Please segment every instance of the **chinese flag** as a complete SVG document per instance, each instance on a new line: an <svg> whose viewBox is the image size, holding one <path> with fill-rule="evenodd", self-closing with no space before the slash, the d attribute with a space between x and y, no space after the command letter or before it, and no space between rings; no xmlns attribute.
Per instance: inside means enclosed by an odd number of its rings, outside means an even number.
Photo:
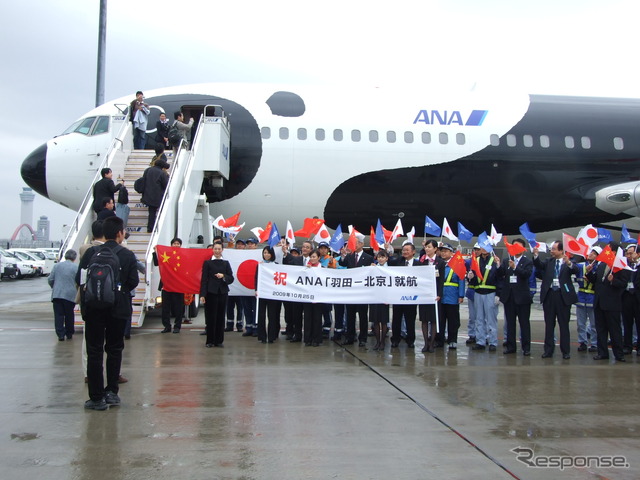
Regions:
<svg viewBox="0 0 640 480"><path fill-rule="evenodd" d="M263 231L260 233L259 238L259 243L263 243L267 241L270 237L272 228L272 221L268 222Z"/></svg>
<svg viewBox="0 0 640 480"><path fill-rule="evenodd" d="M349 236L347 243L347 247L351 252L355 251L357 238L356 237L357 229L353 228Z"/></svg>
<svg viewBox="0 0 640 480"><path fill-rule="evenodd" d="M205 261L211 259L212 255L211 249L197 249L174 247L157 245L156 251L160 273L163 284L163 289L170 292L175 292L189 294L199 294L202 275L202 268Z"/></svg>
<svg viewBox="0 0 640 480"><path fill-rule="evenodd" d="M237 225L241 212L239 212L227 219L222 222L222 226L224 227L228 227L237 226Z"/></svg>
<svg viewBox="0 0 640 480"><path fill-rule="evenodd" d="M480 280L481 281L483 280L483 276L478 263L477 258L475 254L472 254L471 263L471 269Z"/></svg>
<svg viewBox="0 0 640 480"><path fill-rule="evenodd" d="M524 247L519 243L510 244L507 237L505 236L503 237L504 243L505 245L509 255L512 256L516 256L526 251L526 248Z"/></svg>
<svg viewBox="0 0 640 480"><path fill-rule="evenodd" d="M375 237L375 230L373 226L371 226L370 237L370 245L373 250L376 251L380 250L380 247Z"/></svg>
<svg viewBox="0 0 640 480"><path fill-rule="evenodd" d="M306 238L309 238L317 233L320 228L324 223L324 219L312 218L305 218L304 223L302 228L294 232L294 235Z"/></svg>
<svg viewBox="0 0 640 480"><path fill-rule="evenodd" d="M460 251L458 251L449 259L448 265L460 279L464 279L467 273L465 264L464 260Z"/></svg>
<svg viewBox="0 0 640 480"><path fill-rule="evenodd" d="M616 258L616 254L612 251L609 245L608 245L604 247L602 252L598 255L596 259L599 261L606 263L610 268L613 268L613 265Z"/></svg>

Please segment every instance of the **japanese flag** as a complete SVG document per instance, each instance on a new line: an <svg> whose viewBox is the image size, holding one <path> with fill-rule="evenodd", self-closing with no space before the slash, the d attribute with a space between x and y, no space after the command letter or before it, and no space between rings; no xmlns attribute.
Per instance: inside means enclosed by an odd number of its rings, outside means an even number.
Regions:
<svg viewBox="0 0 640 480"><path fill-rule="evenodd" d="M326 226L327 225L322 224L322 225L316 234L313 240L317 243L324 242L329 243L331 239L331 235L328 230Z"/></svg>
<svg viewBox="0 0 640 480"><path fill-rule="evenodd" d="M293 229L291 224L289 220L287 223L287 228L285 236L286 240L290 247L293 247L295 243L295 238Z"/></svg>
<svg viewBox="0 0 640 480"><path fill-rule="evenodd" d="M443 223L442 231L442 235L453 241L458 241L458 237L454 234L445 216Z"/></svg>
<svg viewBox="0 0 640 480"><path fill-rule="evenodd" d="M585 244L591 246L595 244L598 240L599 235L597 228L590 224L581 229L576 239L578 240L583 239Z"/></svg>
<svg viewBox="0 0 640 480"><path fill-rule="evenodd" d="M401 221L401 219L399 218L392 232L390 243L391 243L401 235L405 234L404 233Z"/></svg>
<svg viewBox="0 0 640 480"><path fill-rule="evenodd" d="M501 240L503 236L500 232L499 234L492 223L491 228L490 238L492 245L497 245Z"/></svg>

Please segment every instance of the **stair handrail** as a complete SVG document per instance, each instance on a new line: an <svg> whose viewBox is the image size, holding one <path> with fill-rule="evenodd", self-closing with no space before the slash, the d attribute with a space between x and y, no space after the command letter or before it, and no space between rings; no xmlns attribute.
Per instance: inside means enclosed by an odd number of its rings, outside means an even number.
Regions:
<svg viewBox="0 0 640 480"><path fill-rule="evenodd" d="M99 181L101 177L100 173L102 169L108 167L111 163L118 149L124 152L124 143L122 140L123 135L126 135L128 127L130 129L130 122L125 121L121 126L119 132L113 139L107 153L98 167L91 183L73 222L72 223L59 251L60 258L64 255L72 238L79 233L81 225L86 221L87 209L90 211L89 205L93 205L93 187L97 181Z"/></svg>

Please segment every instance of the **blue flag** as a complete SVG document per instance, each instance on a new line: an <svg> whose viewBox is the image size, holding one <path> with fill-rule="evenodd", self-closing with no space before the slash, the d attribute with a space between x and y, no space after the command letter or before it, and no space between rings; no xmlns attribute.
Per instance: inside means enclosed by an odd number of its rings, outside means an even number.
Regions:
<svg viewBox="0 0 640 480"><path fill-rule="evenodd" d="M611 234L610 231L604 228L597 228L598 232L598 241L608 243L612 241L613 239Z"/></svg>
<svg viewBox="0 0 640 480"><path fill-rule="evenodd" d="M377 224L375 231L375 239L379 246L382 248L385 242L384 232L383 229L380 219L378 219Z"/></svg>
<svg viewBox="0 0 640 480"><path fill-rule="evenodd" d="M635 243L633 239L631 237L629 233L625 223L623 223L621 231L621 243Z"/></svg>
<svg viewBox="0 0 640 480"><path fill-rule="evenodd" d="M458 223L458 238L467 242L471 241L474 235L474 234L467 229L459 222Z"/></svg>
<svg viewBox="0 0 640 480"><path fill-rule="evenodd" d="M424 230L425 236L428 235L436 237L441 235L442 230L440 226L434 221L427 216L425 216L425 223Z"/></svg>
<svg viewBox="0 0 640 480"><path fill-rule="evenodd" d="M478 243L480 247L490 253L493 252L493 246L490 238L484 230L479 236L478 234Z"/></svg>
<svg viewBox="0 0 640 480"><path fill-rule="evenodd" d="M280 242L281 238L276 225L275 222L272 225L271 231L269 236L268 243L271 248L273 248Z"/></svg>
<svg viewBox="0 0 640 480"><path fill-rule="evenodd" d="M338 253L345 243L342 232L341 224L339 224L330 240L330 247L332 251Z"/></svg>
<svg viewBox="0 0 640 480"><path fill-rule="evenodd" d="M530 231L529 227L527 222L526 222L520 226L519 229L520 232L525 238L529 243L537 245L535 234Z"/></svg>

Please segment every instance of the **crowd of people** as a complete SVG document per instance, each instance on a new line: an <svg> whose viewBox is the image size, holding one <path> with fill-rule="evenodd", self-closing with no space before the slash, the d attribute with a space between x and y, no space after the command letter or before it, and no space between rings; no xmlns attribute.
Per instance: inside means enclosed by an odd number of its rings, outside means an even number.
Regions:
<svg viewBox="0 0 640 480"><path fill-rule="evenodd" d="M290 247L284 239L274 248L262 247L262 261L309 268L360 268L366 266L393 266L409 268L431 265L435 268L437 304L422 305L352 304L348 305L263 299L256 303L256 296L229 297L229 285L234 282L234 272L224 256L223 240L218 237L211 246L211 259L204 262L202 269L200 303L204 306L206 347L223 347L225 332L238 331L263 343L273 344L282 336L292 343L302 342L308 347L318 347L328 339L346 346L370 347L374 350L385 350L390 331L390 349L397 349L403 341L408 349L414 349L416 341L416 319L420 321L425 355L442 348L456 352L461 321L460 306L466 299L469 313L466 344L475 352L498 350L498 304L504 305L503 355L516 354L519 340L522 355L531 356L530 312L539 279L545 329L543 359L554 356L557 324L562 359L571 358L571 335L569 325L572 305L576 305L578 352L592 352L594 360L607 360L611 352L618 363L637 347L637 332L640 327L640 284L635 268L640 258L636 243L626 247L627 262L632 269L611 269L607 263L596 260L603 248L593 245L586 259L565 254L562 242L553 242L547 258L542 259L537 248L533 248L531 258L525 255L526 241L517 238L513 243L522 246L520 253L502 258L476 244L471 258L465 260L466 273L462 278L450 264L456 249L449 244L426 239L418 253L413 243L405 242L397 254L388 243L372 254L364 250L364 236L359 236L353 250L344 247L332 255L329 244L304 241L300 248ZM101 410L120 403L118 384L124 382L120 372L125 338L130 338L132 299L143 267L132 252L123 246L125 231L123 220L115 215L93 223L93 242L66 253L64 261L56 265L49 279L52 289L56 334L61 342L74 335L73 306L79 302L85 325L86 378L90 397L84 405L89 409ZM88 274L107 249L117 259L115 266L118 286L113 303L106 308L89 302ZM163 333L179 333L184 317L185 294L167 291L161 285ZM251 238L227 244L227 248L258 248L258 239ZM181 248L182 241L176 237L170 244ZM281 333L281 312L284 316L284 329ZM106 362L106 383L102 372ZM375 344L369 345L369 337L374 337Z"/></svg>

